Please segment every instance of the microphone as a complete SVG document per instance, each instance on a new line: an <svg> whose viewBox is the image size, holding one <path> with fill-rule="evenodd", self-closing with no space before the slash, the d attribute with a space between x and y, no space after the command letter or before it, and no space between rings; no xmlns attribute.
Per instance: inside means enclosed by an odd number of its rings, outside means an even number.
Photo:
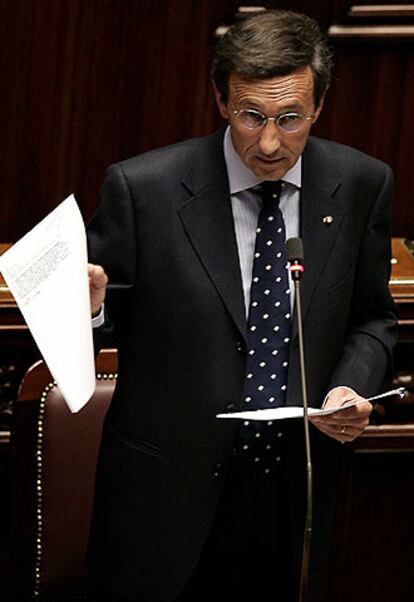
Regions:
<svg viewBox="0 0 414 602"><path fill-rule="evenodd" d="M307 598L309 574L310 554L310 549L312 533L312 507L313 503L312 494L312 462L310 444L308 406L303 337L300 284L300 280L304 272L304 256L302 240L299 238L291 238L286 241L286 247L287 257L289 264L288 268L291 274L295 289L295 302L298 330L301 382L304 412L304 428L306 455L307 479L307 503L303 545L302 560L300 582L300 593L299 602L306 602Z"/></svg>
<svg viewBox="0 0 414 602"><path fill-rule="evenodd" d="M304 256L302 240L299 238L289 238L286 242L286 249L288 262L290 263L289 270L291 273L293 281L300 279L303 272L304 272L304 268L303 264Z"/></svg>

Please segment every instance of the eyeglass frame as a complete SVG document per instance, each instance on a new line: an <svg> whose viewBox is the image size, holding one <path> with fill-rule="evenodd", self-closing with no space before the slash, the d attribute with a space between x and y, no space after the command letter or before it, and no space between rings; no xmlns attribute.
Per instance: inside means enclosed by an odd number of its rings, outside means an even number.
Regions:
<svg viewBox="0 0 414 602"><path fill-rule="evenodd" d="M260 111L256 109L248 108L243 108L245 109L233 110L233 114L238 117L242 113L251 112L263 117L263 123L255 127L250 127L245 124L241 121L242 125L247 129L252 130L258 130L263 128L267 125L268 121L273 121L278 129L280 131L284 134L295 134L301 131L300 128L296 130L290 132L284 129L279 123L279 119L286 116L293 115L301 118L302 122L311 121L315 116L315 114L311 114L307 116L302 115L302 114L295 111L288 111L277 116L269 117Z"/></svg>

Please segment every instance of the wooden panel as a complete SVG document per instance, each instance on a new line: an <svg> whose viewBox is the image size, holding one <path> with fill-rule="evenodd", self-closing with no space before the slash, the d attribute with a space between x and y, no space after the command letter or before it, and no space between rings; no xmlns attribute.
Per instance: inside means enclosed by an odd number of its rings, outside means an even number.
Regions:
<svg viewBox="0 0 414 602"><path fill-rule="evenodd" d="M411 602L414 589L414 574L412 570L412 560L414 553L414 516L412 512L414 501L414 424L403 427L369 427L363 435L345 449L341 485L338 496L334 549L332 555L332 568L329 600L361 602L373 601L378 602Z"/></svg>
<svg viewBox="0 0 414 602"><path fill-rule="evenodd" d="M16 303L5 282L0 271L0 333L3 331L11 334L20 331L27 331L27 327L21 314L17 307ZM0 256L8 248L10 247L10 244L0 243Z"/></svg>
<svg viewBox="0 0 414 602"><path fill-rule="evenodd" d="M414 46L401 47L395 43L388 45L355 40L352 44L335 40L336 58L335 76L332 87L327 96L325 106L315 131L322 136L353 146L390 164L394 168L396 183L393 225L394 236L414 238L414 215L413 206L414 172L410 165L410 157L414 156L414 113L411 109L414 96L414 82L409 74L414 72Z"/></svg>
<svg viewBox="0 0 414 602"><path fill-rule="evenodd" d="M332 25L328 32L330 37L335 38L339 38L352 39L357 38L374 39L387 40L402 39L414 39L414 25L380 25L376 26L338 25Z"/></svg>
<svg viewBox="0 0 414 602"><path fill-rule="evenodd" d="M397 306L398 312L399 334L399 342L395 351L395 370L398 374L398 385L409 386L413 391L414 375L414 364L413 360L414 338L414 257L402 239L393 239L393 256L392 277L390 283L390 289ZM400 408L399 414L406 414L406 409ZM388 410L387 414L391 414Z"/></svg>
<svg viewBox="0 0 414 602"><path fill-rule="evenodd" d="M395 17L414 17L414 5L410 4L379 4L369 5L363 4L365 5L354 5L350 7L348 14L352 17L374 18Z"/></svg>
<svg viewBox="0 0 414 602"><path fill-rule="evenodd" d="M215 28L233 22L239 0L150 0L73 0L66 2L51 0L20 0L0 2L0 71L3 93L0 97L0 148L3 156L0 162L1 196L0 240L16 240L71 192L75 192L86 220L95 209L105 167L110 163L152 148L211 131L222 122L214 105L209 79L210 61ZM395 169L397 180L394 231L397 236L414 237L414 213L411 209L414 174L410 162L414 152L412 99L414 92L414 55L413 47L372 42L370 46L359 40L349 44L338 39L334 41L337 56L334 82L315 133L352 145L389 162ZM343 0L316 2L309 0L257 2L257 4L304 11L316 18L326 31L330 25L350 25L348 13L354 3ZM362 24L364 18L354 17L354 22Z"/></svg>
<svg viewBox="0 0 414 602"><path fill-rule="evenodd" d="M15 240L32 226L70 192L75 192L85 216L89 217L96 206L98 191L107 164L149 149L213 130L218 121L209 84L209 64L215 26L231 18L237 3L222 0L212 3L207 0L147 0L73 0L66 2L51 0L20 0L0 3L0 73L2 78L0 148L7 153L0 163L2 218L0 222L0 240Z"/></svg>

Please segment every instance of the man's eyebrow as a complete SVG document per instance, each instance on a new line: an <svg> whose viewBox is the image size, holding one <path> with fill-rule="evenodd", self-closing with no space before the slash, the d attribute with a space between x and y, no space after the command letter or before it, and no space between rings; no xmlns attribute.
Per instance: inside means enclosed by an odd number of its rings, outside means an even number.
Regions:
<svg viewBox="0 0 414 602"><path fill-rule="evenodd" d="M259 100L251 98L246 97L239 100L235 99L234 103L238 108L249 109L254 109L261 112L261 113L265 113L264 109L262 105ZM280 108L277 113L273 113L273 116L278 115L289 112L302 112L305 110L301 103L295 102L290 102L288 101L286 105Z"/></svg>
<svg viewBox="0 0 414 602"><path fill-rule="evenodd" d="M236 101L237 106L242 106L242 104L244 108L253 108L261 111L262 113L263 109L260 107L260 103L256 100L243 98L238 101Z"/></svg>

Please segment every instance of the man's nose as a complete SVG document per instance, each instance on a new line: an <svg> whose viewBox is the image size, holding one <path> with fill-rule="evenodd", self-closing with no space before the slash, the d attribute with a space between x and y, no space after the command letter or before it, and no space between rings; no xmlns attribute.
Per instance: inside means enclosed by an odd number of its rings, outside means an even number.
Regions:
<svg viewBox="0 0 414 602"><path fill-rule="evenodd" d="M279 149L281 145L280 138L280 133L276 124L274 120L269 119L266 123L261 130L258 144L260 150L264 155L269 156L275 153Z"/></svg>

